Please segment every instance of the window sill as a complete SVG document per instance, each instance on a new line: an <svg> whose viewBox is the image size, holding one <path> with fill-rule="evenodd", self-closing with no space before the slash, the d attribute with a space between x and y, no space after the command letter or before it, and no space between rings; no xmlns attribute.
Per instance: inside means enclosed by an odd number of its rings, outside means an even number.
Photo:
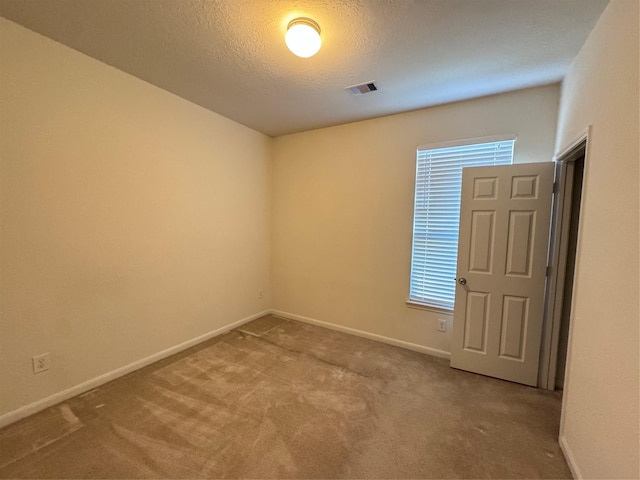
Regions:
<svg viewBox="0 0 640 480"><path fill-rule="evenodd" d="M430 311L437 313L442 313L452 315L454 311L446 308L433 306L416 302L411 300L406 300L406 304L408 308Z"/></svg>

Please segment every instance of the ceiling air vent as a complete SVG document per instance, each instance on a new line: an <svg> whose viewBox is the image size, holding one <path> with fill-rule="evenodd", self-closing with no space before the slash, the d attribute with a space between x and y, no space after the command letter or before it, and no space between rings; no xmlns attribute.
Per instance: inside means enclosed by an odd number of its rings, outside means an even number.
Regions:
<svg viewBox="0 0 640 480"><path fill-rule="evenodd" d="M361 84L348 87L344 88L349 92L354 95L360 95L365 94L379 90L374 81Z"/></svg>

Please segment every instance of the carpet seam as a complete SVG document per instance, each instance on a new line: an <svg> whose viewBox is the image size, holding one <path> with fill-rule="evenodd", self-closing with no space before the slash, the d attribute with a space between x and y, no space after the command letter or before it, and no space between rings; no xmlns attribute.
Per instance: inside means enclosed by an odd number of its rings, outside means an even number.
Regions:
<svg viewBox="0 0 640 480"><path fill-rule="evenodd" d="M262 341L270 345L277 347L290 353L296 354L303 357L315 360L323 364L331 366L360 377L372 380L384 381L384 379L380 377L370 376L354 371L342 365L328 361L314 355L297 350L295 350L266 339L261 336L250 335L246 337L247 333L237 330L244 338L252 338Z"/></svg>

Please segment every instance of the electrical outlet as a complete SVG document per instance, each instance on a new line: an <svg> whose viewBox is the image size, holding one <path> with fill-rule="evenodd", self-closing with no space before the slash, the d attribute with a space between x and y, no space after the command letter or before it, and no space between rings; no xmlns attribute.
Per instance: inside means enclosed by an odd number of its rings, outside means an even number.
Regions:
<svg viewBox="0 0 640 480"><path fill-rule="evenodd" d="M440 332L446 332L447 328L447 323L446 319L438 319L438 325L437 330Z"/></svg>
<svg viewBox="0 0 640 480"><path fill-rule="evenodd" d="M40 355L32 357L33 369L33 373L36 374L48 370L50 367L50 353L45 353Z"/></svg>
<svg viewBox="0 0 640 480"><path fill-rule="evenodd" d="M264 295L262 290L261 289L258 293L258 299L263 299L263 297Z"/></svg>

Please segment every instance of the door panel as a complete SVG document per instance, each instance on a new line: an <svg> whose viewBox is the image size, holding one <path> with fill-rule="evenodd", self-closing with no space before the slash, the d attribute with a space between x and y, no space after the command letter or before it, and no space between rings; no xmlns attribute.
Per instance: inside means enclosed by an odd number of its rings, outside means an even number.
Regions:
<svg viewBox="0 0 640 480"><path fill-rule="evenodd" d="M469 271L477 273L486 273L491 274L493 248L493 237L495 225L495 212L489 211L475 211L472 215L472 236L470 244L471 249L470 254Z"/></svg>
<svg viewBox="0 0 640 480"><path fill-rule="evenodd" d="M489 294L480 292L469 292L467 295L467 303L465 323L465 333L464 346L465 350L475 351L477 352L486 353L486 331L488 314Z"/></svg>
<svg viewBox="0 0 640 480"><path fill-rule="evenodd" d="M532 238L536 211L511 211L509 217L507 259L506 276L523 276L531 278L532 247L534 243Z"/></svg>
<svg viewBox="0 0 640 480"><path fill-rule="evenodd" d="M524 345L526 342L526 331L528 315L528 307L529 299L524 297L520 297L505 295L503 303L501 327L500 356L513 359L520 360L524 360Z"/></svg>
<svg viewBox="0 0 640 480"><path fill-rule="evenodd" d="M494 167L476 167L463 169L457 276L467 282L457 285L456 292L451 363L452 367L530 385L536 386L542 327L542 321L554 164L550 162Z"/></svg>

